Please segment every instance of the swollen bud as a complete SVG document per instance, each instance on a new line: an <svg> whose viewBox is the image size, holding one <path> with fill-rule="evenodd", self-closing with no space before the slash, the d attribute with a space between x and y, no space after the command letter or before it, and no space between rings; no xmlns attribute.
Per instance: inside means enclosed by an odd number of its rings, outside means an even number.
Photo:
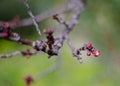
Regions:
<svg viewBox="0 0 120 86"><path fill-rule="evenodd" d="M5 38L8 37L8 33L6 32L2 32L1 35L1 37Z"/></svg>
<svg viewBox="0 0 120 86"><path fill-rule="evenodd" d="M91 43L88 43L87 46L88 49L92 49L93 47Z"/></svg>
<svg viewBox="0 0 120 86"><path fill-rule="evenodd" d="M100 55L100 51L96 50L94 50L93 53L95 57L98 57Z"/></svg>
<svg viewBox="0 0 120 86"><path fill-rule="evenodd" d="M87 51L87 56L90 56L91 54L91 52L89 51Z"/></svg>
<svg viewBox="0 0 120 86"><path fill-rule="evenodd" d="M26 54L26 58L28 58L29 59L31 55L30 54Z"/></svg>
<svg viewBox="0 0 120 86"><path fill-rule="evenodd" d="M27 86L28 86L33 82L33 78L30 76L26 76L24 79Z"/></svg>

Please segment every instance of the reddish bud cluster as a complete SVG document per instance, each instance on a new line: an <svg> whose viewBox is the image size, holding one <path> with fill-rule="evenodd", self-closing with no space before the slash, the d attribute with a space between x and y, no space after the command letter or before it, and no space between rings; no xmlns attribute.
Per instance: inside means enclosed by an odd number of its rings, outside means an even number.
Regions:
<svg viewBox="0 0 120 86"><path fill-rule="evenodd" d="M1 35L2 38L4 38L8 37L8 33L6 32L2 32Z"/></svg>
<svg viewBox="0 0 120 86"><path fill-rule="evenodd" d="M87 46L88 49L92 49L93 47L91 43L88 43Z"/></svg>
<svg viewBox="0 0 120 86"><path fill-rule="evenodd" d="M27 86L31 86L29 85L33 82L33 78L30 76L26 76L24 79L25 82Z"/></svg>
<svg viewBox="0 0 120 86"><path fill-rule="evenodd" d="M98 57L100 55L100 51L96 50L94 50L93 53L95 57Z"/></svg>
<svg viewBox="0 0 120 86"><path fill-rule="evenodd" d="M0 26L0 37L3 38L7 38L9 36L10 28L9 24L10 23L6 22L4 24Z"/></svg>
<svg viewBox="0 0 120 86"><path fill-rule="evenodd" d="M88 43L86 47L87 49L87 56L90 56L92 54L95 56L93 57L98 57L100 55L100 51L98 50L96 50L94 49L92 44L90 43Z"/></svg>
<svg viewBox="0 0 120 86"><path fill-rule="evenodd" d="M46 42L48 46L49 50L53 49L52 48L52 46L54 42L53 32L55 32L51 29L44 29L44 31L43 31L46 35Z"/></svg>
<svg viewBox="0 0 120 86"><path fill-rule="evenodd" d="M91 52L89 51L87 51L87 56L90 56L91 54Z"/></svg>

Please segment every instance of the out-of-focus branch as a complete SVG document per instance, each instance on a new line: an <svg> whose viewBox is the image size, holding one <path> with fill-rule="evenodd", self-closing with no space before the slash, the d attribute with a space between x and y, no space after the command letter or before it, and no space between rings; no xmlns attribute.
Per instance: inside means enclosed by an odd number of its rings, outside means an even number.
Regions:
<svg viewBox="0 0 120 86"><path fill-rule="evenodd" d="M51 73L60 68L61 64L61 61L62 59L60 55L58 55L56 59L56 63L51 67L47 69L39 74L34 78L34 81L37 81Z"/></svg>
<svg viewBox="0 0 120 86"><path fill-rule="evenodd" d="M42 13L34 16L36 22L40 22L46 19L51 17L56 14L60 14L65 13L73 9L72 8L71 6L68 6L67 2L66 4L62 6L59 8L55 8L53 9ZM32 25L33 23L32 19L33 20L32 18L26 18L24 19L23 19L17 22L17 25L13 26L15 27L11 26L11 28L15 28L14 29L19 27L23 27ZM4 24L6 22L4 21L0 21L0 26ZM9 21L9 23L10 23L10 22Z"/></svg>
<svg viewBox="0 0 120 86"><path fill-rule="evenodd" d="M21 51L15 51L15 52L7 54L2 54L1 53L0 58L8 58L18 55L22 54L21 53Z"/></svg>
<svg viewBox="0 0 120 86"><path fill-rule="evenodd" d="M37 50L31 51L28 49L25 51L17 51L10 53L6 54L2 54L1 53L0 58L9 58L14 56L21 55L26 56L26 58L30 58L30 56L38 54L41 54L43 52L39 51L35 51Z"/></svg>
<svg viewBox="0 0 120 86"><path fill-rule="evenodd" d="M79 55L78 53L77 55L77 52L73 46L68 36L71 31L71 29L72 31L74 27L78 22L78 20L80 16L80 14L84 7L83 2L82 4L81 0L68 0L69 3L67 4L73 8L73 15L71 21L67 22L64 21L66 20L61 19L63 18L58 17L57 13L56 16L55 14L53 18L59 22L59 23L64 25L65 27L65 28L61 34L62 35L58 38L59 40L59 45L61 45L60 48L62 45L64 40L66 39L68 44L72 51L73 55L74 56L78 58L76 59L78 59L80 63L82 63L82 59ZM57 50L61 49L59 48L60 49L55 49Z"/></svg>

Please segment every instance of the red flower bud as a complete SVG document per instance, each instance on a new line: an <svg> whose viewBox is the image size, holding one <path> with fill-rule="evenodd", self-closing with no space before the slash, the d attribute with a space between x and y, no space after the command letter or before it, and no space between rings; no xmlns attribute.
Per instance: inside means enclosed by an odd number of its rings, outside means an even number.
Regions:
<svg viewBox="0 0 120 86"><path fill-rule="evenodd" d="M97 57L100 55L100 51L96 50L94 51L93 52L94 56Z"/></svg>
<svg viewBox="0 0 120 86"><path fill-rule="evenodd" d="M88 43L87 46L88 49L92 49L93 47L91 43Z"/></svg>
<svg viewBox="0 0 120 86"><path fill-rule="evenodd" d="M33 82L33 78L30 76L26 76L24 79L27 86L28 86Z"/></svg>
<svg viewBox="0 0 120 86"><path fill-rule="evenodd" d="M8 37L8 33L6 32L2 32L1 35L1 37L5 38Z"/></svg>
<svg viewBox="0 0 120 86"><path fill-rule="evenodd" d="M26 57L27 58L29 59L30 58L30 54L27 54Z"/></svg>
<svg viewBox="0 0 120 86"><path fill-rule="evenodd" d="M87 56L90 56L91 54L91 52L89 51L87 51Z"/></svg>

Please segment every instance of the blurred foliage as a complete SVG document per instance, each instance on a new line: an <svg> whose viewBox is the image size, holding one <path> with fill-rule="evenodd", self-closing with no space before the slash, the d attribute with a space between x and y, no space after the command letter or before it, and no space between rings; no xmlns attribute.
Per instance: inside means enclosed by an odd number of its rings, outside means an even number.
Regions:
<svg viewBox="0 0 120 86"><path fill-rule="evenodd" d="M119 40L120 32L120 0L85 0L85 4L86 8L82 13L80 18L79 23L71 33L70 35L72 43L76 48L80 47L84 43L88 42L92 42L96 47L98 49L101 51L101 56L98 58L90 57L86 57L84 51L82 55L84 62L83 64L79 64L79 63L76 59L72 57L71 52L68 46L65 44L61 50L62 63L60 69L59 69L44 77L37 82L34 83L30 86L119 86L120 84L119 80L120 80L120 46L120 38ZM50 58L52 59L47 59L47 55L40 55L32 56L29 60L22 56L16 56L12 58L8 59L1 59L0 62L0 86L25 86L25 84L23 78L27 75L31 75L34 77L36 76L44 70L51 66L55 64L56 57ZM3 21L7 21L11 20L14 16L19 15L21 19L29 17L26 10L24 5L23 4L22 0L0 0L0 20ZM29 0L30 2L31 7L34 14L38 14L52 9L53 8L57 7L62 6L65 1L63 0L57 1L59 0ZM17 50L15 49L20 50L28 48L30 48L26 46L22 46L15 43L0 39L0 53L6 53L11 52ZM20 29L14 31L18 32L23 38L27 38L33 40L39 39L33 26L28 26L30 27L18 28ZM55 22L51 19L38 23L41 29L48 28L56 28L57 26Z"/></svg>

